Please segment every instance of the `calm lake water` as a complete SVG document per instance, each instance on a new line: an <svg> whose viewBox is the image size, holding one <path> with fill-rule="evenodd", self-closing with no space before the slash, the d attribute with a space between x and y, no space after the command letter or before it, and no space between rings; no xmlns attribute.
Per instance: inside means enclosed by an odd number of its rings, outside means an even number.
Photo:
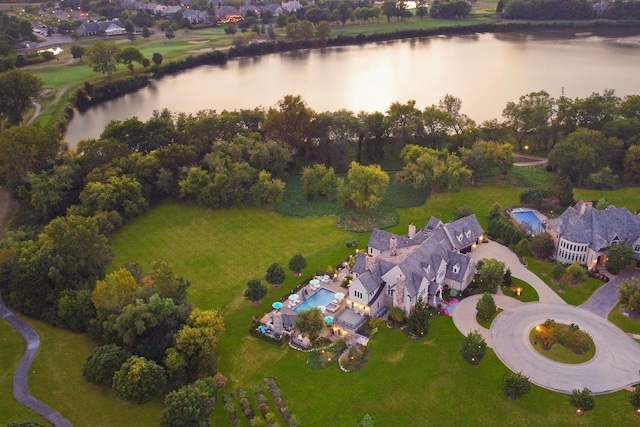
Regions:
<svg viewBox="0 0 640 427"><path fill-rule="evenodd" d="M108 122L136 116L146 121L155 110L167 108L176 112L194 113L204 109L225 110L273 106L287 94L300 95L315 111L333 111L343 108L353 111L386 111L391 103L414 99L420 109L436 103L449 93L462 99L462 111L477 122L495 118L501 120L502 111L507 103L533 91L545 90L553 96L584 97L608 88L615 89L618 95L640 94L640 35L611 36L582 33L555 32L542 34L488 34L403 40L382 43L279 54L231 60L224 66L204 66L160 79L141 91L110 101L75 115L67 130L66 139L73 148L81 139L98 137Z"/></svg>

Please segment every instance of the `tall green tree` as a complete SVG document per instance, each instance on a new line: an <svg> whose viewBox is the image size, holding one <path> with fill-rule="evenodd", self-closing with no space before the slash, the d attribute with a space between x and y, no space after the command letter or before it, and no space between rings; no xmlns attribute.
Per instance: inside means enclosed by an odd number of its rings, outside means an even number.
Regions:
<svg viewBox="0 0 640 427"><path fill-rule="evenodd" d="M40 95L43 83L39 77L20 69L13 69L0 74L0 118L4 115L10 125L19 125L22 121L22 117L25 112Z"/></svg>
<svg viewBox="0 0 640 427"><path fill-rule="evenodd" d="M607 259L605 265L608 271L613 274L617 274L623 270L635 266L636 262L633 248L627 244L619 244L611 245L607 251Z"/></svg>
<svg viewBox="0 0 640 427"><path fill-rule="evenodd" d="M216 350L220 335L225 329L223 317L217 310L204 310L194 309L189 316L185 324L175 335L174 346L167 350L165 360L167 368L171 371L172 377L176 377L176 372L182 372L187 381L192 382L198 379L212 377L216 372L217 355Z"/></svg>
<svg viewBox="0 0 640 427"><path fill-rule="evenodd" d="M325 325L323 316L319 308L315 307L309 310L305 310L299 313L295 321L293 326L302 333L307 335L311 341L315 341L318 337Z"/></svg>
<svg viewBox="0 0 640 427"><path fill-rule="evenodd" d="M199 380L194 383L182 387L169 393L165 398L165 407L161 415L160 424L161 427L210 427L209 421L211 413L215 406L217 389L214 380L209 378Z"/></svg>
<svg viewBox="0 0 640 427"><path fill-rule="evenodd" d="M544 260L550 258L553 254L555 250L555 246L553 240L549 234L545 232L541 233L538 233L534 235L531 241L531 250L536 258Z"/></svg>
<svg viewBox="0 0 640 427"><path fill-rule="evenodd" d="M107 78L110 79L112 75L116 70L116 66L119 59L120 49L115 42L100 40L92 44L87 50L86 54L90 64L95 72L106 74Z"/></svg>
<svg viewBox="0 0 640 427"><path fill-rule="evenodd" d="M414 306L411 308L406 325L407 331L417 337L423 338L428 335L430 328L430 316L428 304L419 296Z"/></svg>
<svg viewBox="0 0 640 427"><path fill-rule="evenodd" d="M141 64L145 58L143 54L137 49L133 47L126 47L119 52L118 57L118 62L125 64L128 69L133 73L134 71L134 62Z"/></svg>
<svg viewBox="0 0 640 427"><path fill-rule="evenodd" d="M543 91L533 92L526 95L521 96L518 103L509 102L503 112L503 116L506 120L506 123L514 134L518 150L523 151L525 144L530 144L534 147L541 150L546 150L548 146L550 136L549 132L553 113L554 101L547 92Z"/></svg>
<svg viewBox="0 0 640 427"><path fill-rule="evenodd" d="M276 205L284 200L285 188L285 182L277 178L272 178L271 173L263 170L259 172L257 182L252 185L250 191L254 202L262 206L272 206Z"/></svg>
<svg viewBox="0 0 640 427"><path fill-rule="evenodd" d="M277 287L284 282L285 278L285 272L284 268L277 263L273 263L273 264L269 266L266 272L265 279L268 283L271 283L273 287Z"/></svg>
<svg viewBox="0 0 640 427"><path fill-rule="evenodd" d="M79 288L93 285L97 279L104 276L105 272L113 257L108 241L105 236L99 233L96 219L72 215L53 219L45 228L38 238L39 249L37 255L43 269L42 271L57 289Z"/></svg>
<svg viewBox="0 0 640 427"><path fill-rule="evenodd" d="M620 303L628 310L636 312L640 312L640 281L636 278L634 278L625 280L619 288Z"/></svg>
<svg viewBox="0 0 640 427"><path fill-rule="evenodd" d="M459 157L455 154L449 153L444 150L436 150L411 144L403 148L400 154L404 164L403 169L396 175L396 179L400 182L408 183L417 188L425 187L430 188L432 192L443 191L458 191L471 181L472 172L462 164Z"/></svg>
<svg viewBox="0 0 640 427"><path fill-rule="evenodd" d="M577 285L581 284L586 281L588 277L582 265L575 263L570 265L570 266L566 268L565 273L567 280L570 285Z"/></svg>
<svg viewBox="0 0 640 427"><path fill-rule="evenodd" d="M267 287L263 285L259 279L251 279L247 284L247 288L244 294L245 298L251 301L255 304L259 302L267 293Z"/></svg>
<svg viewBox="0 0 640 427"><path fill-rule="evenodd" d="M304 257L301 253L296 253L289 261L288 266L290 270L294 272L296 276L300 276L301 272L307 265L306 259Z"/></svg>
<svg viewBox="0 0 640 427"><path fill-rule="evenodd" d="M494 300L491 294L485 292L482 296L478 301L476 305L477 317L487 322L496 312L497 308Z"/></svg>
<svg viewBox="0 0 640 427"><path fill-rule="evenodd" d="M389 175L381 169L380 165L375 165L363 166L354 161L352 162L346 179L338 179L338 193L343 204L347 206L351 205L357 210L369 213L374 212L383 201L387 191L389 182Z"/></svg>
<svg viewBox="0 0 640 427"><path fill-rule="evenodd" d="M505 263L493 258L485 259L479 267L478 281L480 290L493 294L495 294L500 286L503 282L505 267Z"/></svg>
<svg viewBox="0 0 640 427"><path fill-rule="evenodd" d="M163 368L152 361L138 356L132 356L126 361L118 371L114 374L112 387L116 395L120 398L129 402L140 404L148 402L160 394L166 382L166 376Z"/></svg>
<svg viewBox="0 0 640 427"><path fill-rule="evenodd" d="M473 365L478 365L486 353L486 342L480 333L477 330L469 332L467 336L464 339L459 351L464 360Z"/></svg>

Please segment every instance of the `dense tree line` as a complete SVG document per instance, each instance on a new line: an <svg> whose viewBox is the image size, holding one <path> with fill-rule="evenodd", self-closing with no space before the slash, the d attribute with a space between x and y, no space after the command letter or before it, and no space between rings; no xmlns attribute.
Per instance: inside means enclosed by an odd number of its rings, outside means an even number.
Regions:
<svg viewBox="0 0 640 427"><path fill-rule="evenodd" d="M593 19L596 15L592 3L586 0L507 0L503 5L502 16L507 19L555 20L578 20Z"/></svg>

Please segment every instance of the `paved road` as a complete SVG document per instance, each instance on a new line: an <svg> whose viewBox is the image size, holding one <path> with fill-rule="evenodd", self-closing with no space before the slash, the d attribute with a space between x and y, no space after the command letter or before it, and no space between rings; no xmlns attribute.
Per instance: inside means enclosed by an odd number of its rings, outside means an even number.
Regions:
<svg viewBox="0 0 640 427"><path fill-rule="evenodd" d="M521 372L530 378L531 382L547 389L569 394L575 389L588 388L594 394L610 393L640 382L640 345L614 325L601 317L578 307L550 303L530 302L516 308L502 312L493 321L490 332L494 351L505 365L514 372ZM550 360L536 352L529 340L529 334L532 329L550 318L560 323L570 324L574 323L591 335L596 347L596 355L589 361L582 364L565 364Z"/></svg>
<svg viewBox="0 0 640 427"><path fill-rule="evenodd" d="M2 299L0 297L0 315L24 338L26 346L25 351L14 374L13 383L13 393L15 398L18 402L44 417L56 427L73 427L72 424L59 413L34 397L29 393L28 384L28 373L31 365L38 351L40 340L36 331L9 310Z"/></svg>
<svg viewBox="0 0 640 427"><path fill-rule="evenodd" d="M623 284L624 280L634 277L638 277L640 280L640 272L636 269L623 271L616 276L610 276L611 280L595 291L587 301L580 305L580 307L606 319L611 311L619 301L619 297L618 288Z"/></svg>

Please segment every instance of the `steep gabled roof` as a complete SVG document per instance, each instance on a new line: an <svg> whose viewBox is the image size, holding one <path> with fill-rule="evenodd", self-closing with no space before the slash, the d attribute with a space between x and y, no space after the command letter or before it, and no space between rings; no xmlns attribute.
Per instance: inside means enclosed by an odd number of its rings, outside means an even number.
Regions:
<svg viewBox="0 0 640 427"><path fill-rule="evenodd" d="M361 274L365 272L366 270L366 254L362 252L360 252L356 254L355 258L355 262L351 271L357 274Z"/></svg>
<svg viewBox="0 0 640 427"><path fill-rule="evenodd" d="M373 273L367 270L358 277L358 279L369 294L377 290L384 282L380 276L376 273Z"/></svg>
<svg viewBox="0 0 640 427"><path fill-rule="evenodd" d="M475 243L478 237L483 234L483 230L474 214L472 214L447 224L443 226L451 242L452 246L459 250L467 247Z"/></svg>

